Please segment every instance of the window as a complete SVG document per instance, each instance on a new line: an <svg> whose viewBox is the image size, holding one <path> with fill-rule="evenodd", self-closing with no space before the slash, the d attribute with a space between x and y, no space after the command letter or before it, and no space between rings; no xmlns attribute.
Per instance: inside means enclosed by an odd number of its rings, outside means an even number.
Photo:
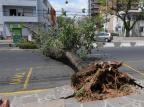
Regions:
<svg viewBox="0 0 144 107"><path fill-rule="evenodd" d="M46 7L48 2L46 1L48 0L43 0L43 2L45 5Z"/></svg>
<svg viewBox="0 0 144 107"><path fill-rule="evenodd" d="M11 9L9 10L10 16L16 16L17 14L17 13L16 9Z"/></svg>
<svg viewBox="0 0 144 107"><path fill-rule="evenodd" d="M144 27L140 27L139 32L144 32L144 28L143 30Z"/></svg>

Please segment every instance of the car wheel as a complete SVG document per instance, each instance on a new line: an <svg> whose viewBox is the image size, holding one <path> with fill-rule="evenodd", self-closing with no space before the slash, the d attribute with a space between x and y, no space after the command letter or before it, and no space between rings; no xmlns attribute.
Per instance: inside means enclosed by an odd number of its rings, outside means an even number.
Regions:
<svg viewBox="0 0 144 107"><path fill-rule="evenodd" d="M105 42L109 42L109 38L108 40L106 37Z"/></svg>

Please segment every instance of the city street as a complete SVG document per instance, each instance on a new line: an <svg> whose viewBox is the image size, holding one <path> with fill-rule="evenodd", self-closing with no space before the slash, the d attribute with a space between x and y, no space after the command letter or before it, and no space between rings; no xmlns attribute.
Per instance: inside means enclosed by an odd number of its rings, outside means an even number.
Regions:
<svg viewBox="0 0 144 107"><path fill-rule="evenodd" d="M95 48L92 52L95 56L102 57L104 59L109 60L122 61L124 63L122 67L119 69L122 71L127 72L135 78L138 79L144 79L144 47L126 47L124 48L103 48L99 49L99 50L98 52Z"/></svg>
<svg viewBox="0 0 144 107"><path fill-rule="evenodd" d="M26 51L22 50L12 51L7 51L9 50L4 51L0 50L0 92L11 92L36 89L44 89L61 86L63 85L70 84L70 78L73 73L73 70L69 67L60 62L58 62L49 58L47 58L41 55L41 53L36 51Z"/></svg>
<svg viewBox="0 0 144 107"><path fill-rule="evenodd" d="M0 54L0 90L1 88L0 93L7 92L13 92L27 90L44 89L56 87L70 84L70 78L73 73L74 73L72 69L66 65L62 63L49 58L44 57L41 53L37 51L33 51L29 50L29 51L24 50L10 51L7 50L3 51L1 49ZM136 47L134 48L103 48L98 51L94 49L92 53L96 56L99 55L98 57L101 57L106 60L111 60L122 61L125 63L123 67L120 67L121 71L127 72L135 78L140 79L144 79L144 64L143 66L144 60L144 56L143 58L144 52L144 47Z"/></svg>

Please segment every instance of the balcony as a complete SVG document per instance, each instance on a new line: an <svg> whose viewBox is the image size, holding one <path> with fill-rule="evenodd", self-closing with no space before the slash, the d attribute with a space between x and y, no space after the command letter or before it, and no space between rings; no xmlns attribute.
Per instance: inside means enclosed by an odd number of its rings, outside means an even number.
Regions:
<svg viewBox="0 0 144 107"><path fill-rule="evenodd" d="M38 17L33 17L35 16L31 17L33 16L4 16L3 19L4 22L38 22Z"/></svg>
<svg viewBox="0 0 144 107"><path fill-rule="evenodd" d="M96 9L97 10L101 7L94 6L90 8L92 9L90 10L95 10Z"/></svg>
<svg viewBox="0 0 144 107"><path fill-rule="evenodd" d="M98 0L91 0L91 4L100 4Z"/></svg>
<svg viewBox="0 0 144 107"><path fill-rule="evenodd" d="M21 6L3 6L3 18L4 22L38 22L38 18L36 10L36 7Z"/></svg>
<svg viewBox="0 0 144 107"><path fill-rule="evenodd" d="M20 6L37 6L37 0L0 0L0 4L6 5L17 6L17 5Z"/></svg>

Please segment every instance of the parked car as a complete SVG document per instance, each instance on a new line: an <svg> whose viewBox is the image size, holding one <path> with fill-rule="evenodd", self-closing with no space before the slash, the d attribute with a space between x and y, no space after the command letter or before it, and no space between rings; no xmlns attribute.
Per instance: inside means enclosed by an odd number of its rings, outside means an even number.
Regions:
<svg viewBox="0 0 144 107"><path fill-rule="evenodd" d="M120 33L111 33L112 38L113 36L117 36L118 38L119 34Z"/></svg>
<svg viewBox="0 0 144 107"><path fill-rule="evenodd" d="M94 39L96 40L94 41L103 42L111 42L113 39L113 35L112 37L111 33L105 32L101 32L96 34Z"/></svg>

